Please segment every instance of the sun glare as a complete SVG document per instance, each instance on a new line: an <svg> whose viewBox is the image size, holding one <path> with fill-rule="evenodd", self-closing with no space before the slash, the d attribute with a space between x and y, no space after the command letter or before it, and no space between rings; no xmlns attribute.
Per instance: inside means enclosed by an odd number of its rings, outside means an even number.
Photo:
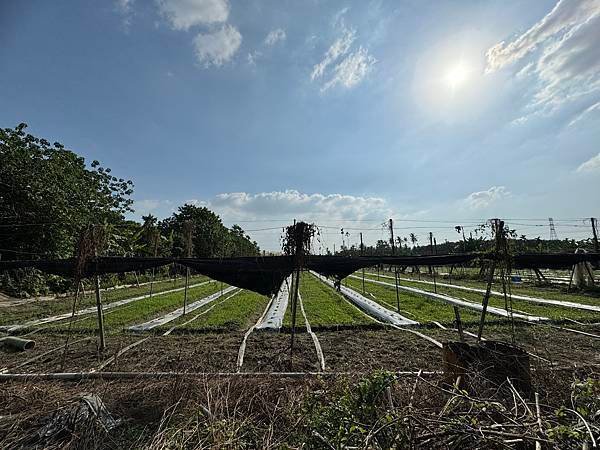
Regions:
<svg viewBox="0 0 600 450"><path fill-rule="evenodd" d="M462 63L458 63L447 71L445 78L446 83L453 91L468 80L470 71L466 65Z"/></svg>

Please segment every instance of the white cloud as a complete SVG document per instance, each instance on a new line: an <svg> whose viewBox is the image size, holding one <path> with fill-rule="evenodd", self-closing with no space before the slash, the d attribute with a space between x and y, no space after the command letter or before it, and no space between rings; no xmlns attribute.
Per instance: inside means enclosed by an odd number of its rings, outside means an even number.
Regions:
<svg viewBox="0 0 600 450"><path fill-rule="evenodd" d="M258 59L262 56L262 52L256 50L247 54L247 63L251 66L256 66L256 63Z"/></svg>
<svg viewBox="0 0 600 450"><path fill-rule="evenodd" d="M116 6L118 11L124 14L129 14L132 10L132 6L134 2L134 0L116 0Z"/></svg>
<svg viewBox="0 0 600 450"><path fill-rule="evenodd" d="M228 18L230 9L228 0L155 0L161 13L169 22L173 29L180 30L187 30L191 27L201 25L226 22Z"/></svg>
<svg viewBox="0 0 600 450"><path fill-rule="evenodd" d="M577 172L600 172L600 153L598 153L598 154L594 156L580 165L577 169Z"/></svg>
<svg viewBox="0 0 600 450"><path fill-rule="evenodd" d="M590 16L600 13L600 3L596 0L559 0L551 12L525 32L509 43L501 42L488 50L487 54L488 64L488 71L499 69L520 59L557 34L576 25L585 22Z"/></svg>
<svg viewBox="0 0 600 450"><path fill-rule="evenodd" d="M573 119L571 121L568 126L573 126L580 122L585 120L589 118L589 116L593 116L596 113L600 112L600 101L598 102L593 104L585 109Z"/></svg>
<svg viewBox="0 0 600 450"><path fill-rule="evenodd" d="M486 72L492 72L507 66L524 58L529 55L532 59L517 75L522 78L533 75L539 82L539 88L529 107L533 112L544 111L549 114L567 102L586 98L600 91L600 8L600 0L560 0L548 14L525 32L510 42L501 42L488 50Z"/></svg>
<svg viewBox="0 0 600 450"><path fill-rule="evenodd" d="M311 80L314 81L322 77L328 66L338 60L338 58L344 55L349 51L351 46L355 39L355 31L346 29L341 37L338 38L329 48L321 61L313 67L313 70L311 74Z"/></svg>
<svg viewBox="0 0 600 450"><path fill-rule="evenodd" d="M391 216L391 210L384 199L376 197L366 197L337 194L307 194L294 190L287 190L252 194L243 192L218 194L210 202L211 207L225 217L235 220L258 218L280 217L286 217L309 220L316 220L320 219L331 220L350 218L360 220L385 218Z"/></svg>
<svg viewBox="0 0 600 450"><path fill-rule="evenodd" d="M231 60L241 45L242 37L238 29L228 24L215 31L204 34L198 34L193 41L198 62L207 67L212 65L217 66L221 66L225 63Z"/></svg>
<svg viewBox="0 0 600 450"><path fill-rule="evenodd" d="M286 33L283 29L279 28L280 29L276 29L269 32L264 41L265 45L269 46L273 46L279 42L281 42L285 40L287 36L286 37Z"/></svg>
<svg viewBox="0 0 600 450"><path fill-rule="evenodd" d="M133 5L135 0L116 0L116 11L122 15L122 23L125 31L128 32L131 25L133 14L134 16Z"/></svg>
<svg viewBox="0 0 600 450"><path fill-rule="evenodd" d="M491 186L488 190L470 193L464 201L470 209L480 209L485 208L500 200L510 196L510 194L504 186Z"/></svg>
<svg viewBox="0 0 600 450"><path fill-rule="evenodd" d="M376 61L374 57L370 55L366 49L360 47L358 51L352 53L342 60L334 69L332 78L322 87L322 92L338 84L347 88L351 88L360 83L371 70Z"/></svg>
<svg viewBox="0 0 600 450"><path fill-rule="evenodd" d="M136 215L140 217L146 215L151 214L159 216L161 218L167 215L171 214L174 209L172 201L168 200L146 199L136 200L133 205Z"/></svg>

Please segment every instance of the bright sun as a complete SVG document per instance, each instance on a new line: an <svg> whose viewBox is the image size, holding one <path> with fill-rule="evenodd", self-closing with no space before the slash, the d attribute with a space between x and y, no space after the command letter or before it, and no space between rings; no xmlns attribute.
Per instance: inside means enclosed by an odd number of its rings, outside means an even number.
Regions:
<svg viewBox="0 0 600 450"><path fill-rule="evenodd" d="M462 63L458 63L447 71L445 79L446 84L453 90L457 88L468 80L470 71L466 65Z"/></svg>

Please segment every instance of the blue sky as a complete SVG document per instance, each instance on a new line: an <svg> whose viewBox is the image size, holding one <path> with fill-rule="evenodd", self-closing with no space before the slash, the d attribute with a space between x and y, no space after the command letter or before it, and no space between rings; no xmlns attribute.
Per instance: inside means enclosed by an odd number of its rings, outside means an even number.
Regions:
<svg viewBox="0 0 600 450"><path fill-rule="evenodd" d="M87 158L100 160L117 174L135 181L136 218L149 212L163 218L185 201L210 206L229 224L240 223L266 249L277 249L279 230L269 230L297 218L324 224L323 245L341 244L339 228L345 227L354 243L362 229L368 243L384 236L380 223L393 216L400 235L413 231L424 240L429 227L441 240L456 236L452 225L467 224L498 216L511 219L521 234L547 236L546 217L557 217L559 237L586 237L591 233L582 218L598 215L600 183L600 2L596 0L398 1L134 0L104 1L8 1L0 3L0 126L9 127L27 121L33 134L59 141Z"/></svg>

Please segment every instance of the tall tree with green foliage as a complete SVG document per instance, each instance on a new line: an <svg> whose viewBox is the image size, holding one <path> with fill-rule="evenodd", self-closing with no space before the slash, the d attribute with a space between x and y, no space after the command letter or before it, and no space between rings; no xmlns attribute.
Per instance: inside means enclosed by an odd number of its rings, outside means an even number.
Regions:
<svg viewBox="0 0 600 450"><path fill-rule="evenodd" d="M89 168L82 157L57 142L53 143L25 132L27 125L22 123L13 129L0 129L0 224L0 245L4 259L14 259L42 255L52 257L71 257L80 230L90 224L104 223L113 225L122 221L125 213L131 211L133 185L131 181L113 176L110 169L101 167L99 161L93 161Z"/></svg>
<svg viewBox="0 0 600 450"><path fill-rule="evenodd" d="M188 221L193 224L193 233L192 240L193 246L192 253L193 257L200 257L204 258L211 257L253 256L259 255L260 251L258 244L250 239L239 225L235 225L230 229L224 226L219 216L205 207L199 207L188 203L179 208L172 216L160 222L159 227L163 236L172 236L172 255L177 257L184 256L184 244L183 233L184 223Z"/></svg>

